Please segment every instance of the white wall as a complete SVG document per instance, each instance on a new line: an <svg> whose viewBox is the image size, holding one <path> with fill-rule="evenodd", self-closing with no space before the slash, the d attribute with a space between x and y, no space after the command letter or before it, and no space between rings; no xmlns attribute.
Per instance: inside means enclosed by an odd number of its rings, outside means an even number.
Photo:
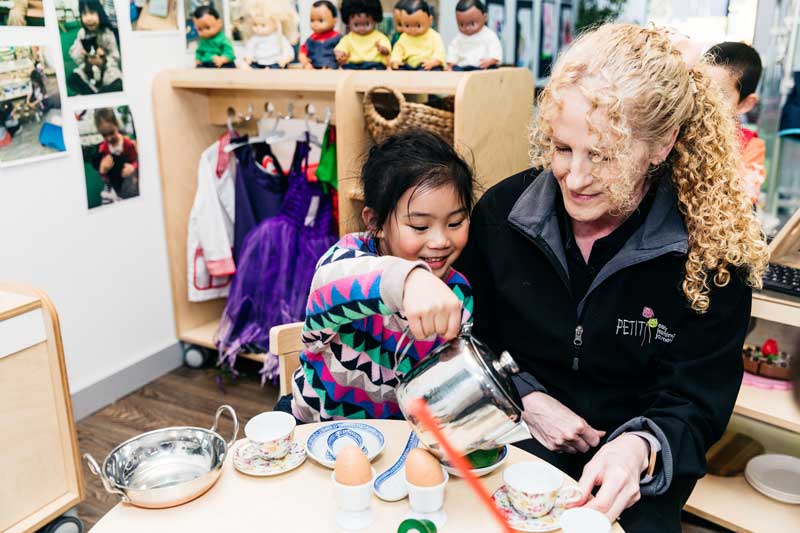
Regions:
<svg viewBox="0 0 800 533"><path fill-rule="evenodd" d="M174 327L167 261L158 164L150 93L151 79L161 69L189 64L181 33L157 36L130 32L127 14L128 0L118 0L125 93L67 98L53 1L45 1L46 28L0 28L0 45L46 43L53 49L64 111L64 138L69 156L0 170L0 278L31 283L46 291L54 302L60 317L70 385L73 394L175 343ZM141 184L141 196L88 211L81 150L72 110L120 104L130 105L138 138ZM181 150L181 139L173 139L173 149Z"/></svg>

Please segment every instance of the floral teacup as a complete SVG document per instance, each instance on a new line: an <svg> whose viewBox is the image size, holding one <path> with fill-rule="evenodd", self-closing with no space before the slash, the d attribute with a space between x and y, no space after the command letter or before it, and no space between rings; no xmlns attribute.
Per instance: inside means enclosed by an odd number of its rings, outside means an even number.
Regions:
<svg viewBox="0 0 800 533"><path fill-rule="evenodd" d="M290 449L296 424L295 418L290 414L278 411L260 413L249 420L245 427L245 433L248 439L256 445L261 456L268 459L280 459L287 455Z"/></svg>
<svg viewBox="0 0 800 533"><path fill-rule="evenodd" d="M562 473L548 464L532 462L523 462L508 466L503 473L503 478L508 491L508 498L511 504L520 514L530 517L540 517L546 515L556 506L564 508L571 503L579 501L582 497L581 491L575 486L562 487L564 477Z"/></svg>

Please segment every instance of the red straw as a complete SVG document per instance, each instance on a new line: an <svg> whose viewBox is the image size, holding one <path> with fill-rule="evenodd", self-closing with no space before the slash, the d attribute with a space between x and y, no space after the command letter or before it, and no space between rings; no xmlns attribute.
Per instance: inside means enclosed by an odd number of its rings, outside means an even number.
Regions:
<svg viewBox="0 0 800 533"><path fill-rule="evenodd" d="M409 413L417 418L425 428L433 433L436 439L444 449L452 465L456 467L471 489L478 495L480 500L488 509L505 533L515 533L503 515L496 506L491 496L485 487L473 473L468 462L461 453L456 450L445 436L429 409L424 399L418 398L411 401L409 408Z"/></svg>

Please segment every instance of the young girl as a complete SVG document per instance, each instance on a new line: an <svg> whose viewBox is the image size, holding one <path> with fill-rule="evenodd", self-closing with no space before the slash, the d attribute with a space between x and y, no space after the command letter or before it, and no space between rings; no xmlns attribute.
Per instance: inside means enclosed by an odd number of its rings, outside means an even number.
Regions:
<svg viewBox="0 0 800 533"><path fill-rule="evenodd" d="M94 165L105 185L104 191L100 193L103 203L108 203L137 196L139 195L138 164L138 154L135 142L122 134L119 129L119 122L112 108L101 108L94 111L94 120L96 128L104 140L98 147L98 152L95 158Z"/></svg>
<svg viewBox="0 0 800 533"><path fill-rule="evenodd" d="M68 87L77 94L84 95L122 91L122 78L120 54L112 24L99 0L79 0L79 10L82 27L78 32L68 54L77 65L67 79Z"/></svg>
<svg viewBox="0 0 800 533"><path fill-rule="evenodd" d="M428 133L411 132L392 137L371 149L361 174L366 206L361 214L368 232L346 235L319 260L308 300L303 339L306 348L300 358L301 365L293 376L292 396L282 398L275 409L290 411L299 421L310 422L344 418L402 418L394 392L400 378L444 340L456 337L462 323L471 319L472 294L467 280L451 267L466 244L473 197L473 179L471 169L446 142Z"/></svg>

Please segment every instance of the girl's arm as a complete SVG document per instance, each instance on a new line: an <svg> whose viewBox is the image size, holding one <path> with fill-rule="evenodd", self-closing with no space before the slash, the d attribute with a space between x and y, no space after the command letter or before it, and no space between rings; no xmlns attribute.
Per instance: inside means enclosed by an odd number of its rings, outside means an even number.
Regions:
<svg viewBox="0 0 800 533"><path fill-rule="evenodd" d="M119 68L121 61L121 57L113 31L107 28L100 34L102 42L98 43L99 45L103 47L106 52L107 60L114 63Z"/></svg>

